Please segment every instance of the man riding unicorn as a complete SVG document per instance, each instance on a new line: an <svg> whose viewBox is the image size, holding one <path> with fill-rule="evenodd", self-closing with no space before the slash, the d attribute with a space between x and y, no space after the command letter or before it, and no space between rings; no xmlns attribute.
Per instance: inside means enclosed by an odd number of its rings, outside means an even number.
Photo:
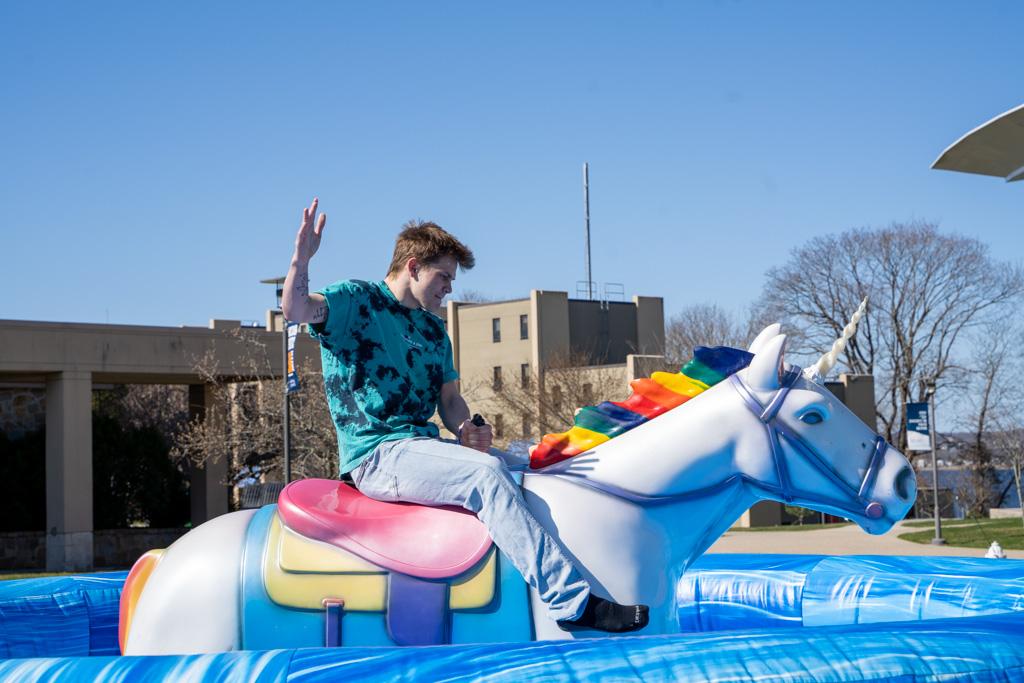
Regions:
<svg viewBox="0 0 1024 683"><path fill-rule="evenodd" d="M525 503L522 492L508 470L509 456L493 448L491 426L474 422L458 386L451 345L442 320L437 315L460 267L466 271L475 265L472 251L435 223L410 221L397 237L390 267L382 281L343 280L316 292L309 292L309 263L319 247L326 221L316 198L303 214L284 288L282 309L287 320L310 323L311 334L320 342L325 388L338 439L341 474L349 473L360 492L380 501L459 506L473 512L486 526L496 544L541 597L551 618L564 630L589 628L610 632L638 631L648 623L647 605L622 605L595 594L560 542L540 525ZM458 441L441 440L436 425L429 421L436 411Z"/></svg>
<svg viewBox="0 0 1024 683"><path fill-rule="evenodd" d="M682 370L632 381L629 399L582 408L566 433L548 435L535 447L520 489L509 474L504 455L490 449L490 428L475 423L455 384L450 345L442 323L434 314L460 266L470 268L473 254L450 235L433 224L413 224L400 234L389 275L379 283L348 281L308 294L308 263L319 245L325 223L315 201L304 213L285 293L285 312L291 319L308 320L323 349L325 383L339 437L342 472L349 472L362 494L344 482L312 479L289 483L275 505L221 515L189 532L168 548L144 554L130 572L121 597L120 639L126 655L349 645L432 645L596 637L643 628L643 634L679 633L675 590L684 571L756 501L770 499L845 517L872 534L884 533L910 509L916 497L916 480L909 462L823 386L865 312L864 302L827 353L805 371L785 361L786 335L770 324L744 349L698 348ZM429 419L435 407L459 443L441 441Z"/></svg>

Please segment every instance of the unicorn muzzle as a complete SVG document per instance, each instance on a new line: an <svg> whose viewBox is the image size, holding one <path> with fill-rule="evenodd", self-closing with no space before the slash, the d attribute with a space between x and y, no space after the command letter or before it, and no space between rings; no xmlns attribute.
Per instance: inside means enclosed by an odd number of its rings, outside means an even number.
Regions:
<svg viewBox="0 0 1024 683"><path fill-rule="evenodd" d="M912 506L916 498L917 490L916 478L912 468L901 453L886 443L886 448L871 486L862 492L865 500L863 514L869 525L861 525L870 533L881 533L885 530L874 531L872 522L884 522L883 526L888 527L888 522L898 521L904 517Z"/></svg>

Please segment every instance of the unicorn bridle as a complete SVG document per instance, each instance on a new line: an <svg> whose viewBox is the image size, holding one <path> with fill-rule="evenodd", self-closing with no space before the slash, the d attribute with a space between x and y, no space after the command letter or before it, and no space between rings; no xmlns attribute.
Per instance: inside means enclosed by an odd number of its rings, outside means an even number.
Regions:
<svg viewBox="0 0 1024 683"><path fill-rule="evenodd" d="M855 514L862 514L870 519L880 519L885 513L885 507L880 503L870 498L885 453L889 446L883 436L876 435L873 451L860 486L856 489L843 479L807 440L789 426L777 419L779 411L791 389L802 374L801 368L793 367L782 376L780 386L763 405L736 372L729 380L744 402L764 426L769 442L778 482L777 487L761 482L751 482L756 486L781 496L786 502L805 501L825 504ZM791 482L781 443L783 439L820 473L840 489L848 492L859 507L823 495L813 494L794 488Z"/></svg>
<svg viewBox="0 0 1024 683"><path fill-rule="evenodd" d="M553 476L642 505L656 505L696 499L712 495L736 483L737 476L755 487L781 497L787 502L802 502L823 504L856 515L863 515L870 519L880 519L885 513L884 505L870 498L885 452L889 446L884 437L876 435L873 451L863 478L858 489L847 483L817 451L814 446L793 429L776 418L790 390L801 375L801 369L795 366L784 373L779 386L764 405L758 400L736 372L728 378L745 403L765 428L779 485L755 480L746 474L739 474L707 487L691 491L660 495L641 494L610 483L591 480L571 471L526 473L531 476ZM790 480L782 445L783 439L820 473L841 490L848 492L856 505L826 495L806 492L795 488Z"/></svg>

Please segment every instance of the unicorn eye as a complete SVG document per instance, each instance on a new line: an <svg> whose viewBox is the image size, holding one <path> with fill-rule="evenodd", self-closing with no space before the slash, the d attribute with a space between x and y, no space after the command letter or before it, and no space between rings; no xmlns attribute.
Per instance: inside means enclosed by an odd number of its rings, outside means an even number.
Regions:
<svg viewBox="0 0 1024 683"><path fill-rule="evenodd" d="M802 415L798 418L803 422L807 424L817 424L821 423L824 419L823 415L819 411L812 410Z"/></svg>

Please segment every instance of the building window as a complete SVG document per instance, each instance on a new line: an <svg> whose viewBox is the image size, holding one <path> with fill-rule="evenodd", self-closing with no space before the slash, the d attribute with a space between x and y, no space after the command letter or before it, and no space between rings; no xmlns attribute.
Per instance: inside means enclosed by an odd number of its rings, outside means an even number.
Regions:
<svg viewBox="0 0 1024 683"><path fill-rule="evenodd" d="M519 316L520 332L520 339L523 340L528 339L528 315L524 314Z"/></svg>
<svg viewBox="0 0 1024 683"><path fill-rule="evenodd" d="M503 437L504 433L504 422L502 414L496 414L493 419L493 433L494 437L499 438Z"/></svg>
<svg viewBox="0 0 1024 683"><path fill-rule="evenodd" d="M561 386L556 385L551 388L551 399L553 408L557 411L560 411L562 406L562 395Z"/></svg>
<svg viewBox="0 0 1024 683"><path fill-rule="evenodd" d="M522 438L530 438L532 433L532 428L530 419L527 415L522 418Z"/></svg>
<svg viewBox="0 0 1024 683"><path fill-rule="evenodd" d="M499 366L493 366L493 390L500 390L502 387L502 368Z"/></svg>
<svg viewBox="0 0 1024 683"><path fill-rule="evenodd" d="M492 341L496 343L501 341L500 318L492 318Z"/></svg>
<svg viewBox="0 0 1024 683"><path fill-rule="evenodd" d="M530 367L529 363L522 363L521 366L521 385L524 389L530 387Z"/></svg>

